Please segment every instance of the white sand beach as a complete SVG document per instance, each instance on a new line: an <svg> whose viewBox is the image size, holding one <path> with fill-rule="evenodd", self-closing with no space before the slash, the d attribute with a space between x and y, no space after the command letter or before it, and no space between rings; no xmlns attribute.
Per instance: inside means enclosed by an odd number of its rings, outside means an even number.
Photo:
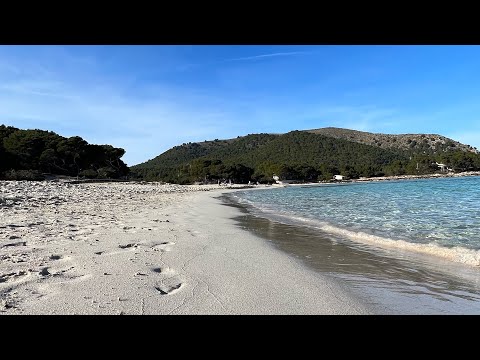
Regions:
<svg viewBox="0 0 480 360"><path fill-rule="evenodd" d="M270 244L235 225L234 216L240 214L238 209L223 205L217 197L223 192L236 191L215 186L188 186L132 183L68 184L57 182L20 182L1 181L0 186L0 314L248 314L366 314L370 311L331 279L308 269L297 260L276 249Z"/></svg>

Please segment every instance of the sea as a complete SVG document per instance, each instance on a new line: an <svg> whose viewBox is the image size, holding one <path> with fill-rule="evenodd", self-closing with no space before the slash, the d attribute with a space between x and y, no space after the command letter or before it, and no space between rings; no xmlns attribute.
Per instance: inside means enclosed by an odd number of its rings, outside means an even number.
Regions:
<svg viewBox="0 0 480 360"><path fill-rule="evenodd" d="M358 297L376 313L383 314L480 314L480 176L340 183L330 184L300 185L233 192L223 197L226 202L241 209L243 215L237 218L237 225L263 238L277 248L298 259L314 270L337 279L339 283Z"/></svg>

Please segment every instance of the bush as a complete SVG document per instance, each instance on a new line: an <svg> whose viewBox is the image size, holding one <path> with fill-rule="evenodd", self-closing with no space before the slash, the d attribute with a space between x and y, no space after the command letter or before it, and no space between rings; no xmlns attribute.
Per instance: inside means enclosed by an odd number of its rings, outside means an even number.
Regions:
<svg viewBox="0 0 480 360"><path fill-rule="evenodd" d="M91 179L96 178L97 178L98 174L97 171L96 171L92 169L86 169L88 170L84 170L79 173L79 176Z"/></svg>
<svg viewBox="0 0 480 360"><path fill-rule="evenodd" d="M116 172L113 168L109 167L105 167L98 169L98 178L112 178L116 177Z"/></svg>

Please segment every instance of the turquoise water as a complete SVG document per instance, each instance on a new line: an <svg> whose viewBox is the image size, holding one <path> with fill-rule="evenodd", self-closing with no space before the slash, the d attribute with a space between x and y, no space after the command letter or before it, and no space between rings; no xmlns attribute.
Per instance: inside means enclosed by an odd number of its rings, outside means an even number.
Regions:
<svg viewBox="0 0 480 360"><path fill-rule="evenodd" d="M468 177L407 180L363 183L330 184L309 187L291 186L283 188L236 192L232 195L235 200L249 207L251 211L265 217L285 223L305 226L338 237L365 244L386 248L398 249L426 254L474 266L480 266L480 176Z"/></svg>

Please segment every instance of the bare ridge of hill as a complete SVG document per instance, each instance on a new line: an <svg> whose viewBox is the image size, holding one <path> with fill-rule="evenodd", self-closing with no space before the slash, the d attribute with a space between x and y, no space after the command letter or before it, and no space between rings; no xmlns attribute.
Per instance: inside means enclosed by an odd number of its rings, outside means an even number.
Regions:
<svg viewBox="0 0 480 360"><path fill-rule="evenodd" d="M330 127L315 129L305 131L307 132L355 142L378 147L385 149L397 149L409 152L420 153L425 152L435 154L446 151L453 150L459 150L469 152L478 153L477 149L469 145L463 144L459 142L441 135L435 134L401 134L395 135L391 134L373 133L347 129Z"/></svg>

